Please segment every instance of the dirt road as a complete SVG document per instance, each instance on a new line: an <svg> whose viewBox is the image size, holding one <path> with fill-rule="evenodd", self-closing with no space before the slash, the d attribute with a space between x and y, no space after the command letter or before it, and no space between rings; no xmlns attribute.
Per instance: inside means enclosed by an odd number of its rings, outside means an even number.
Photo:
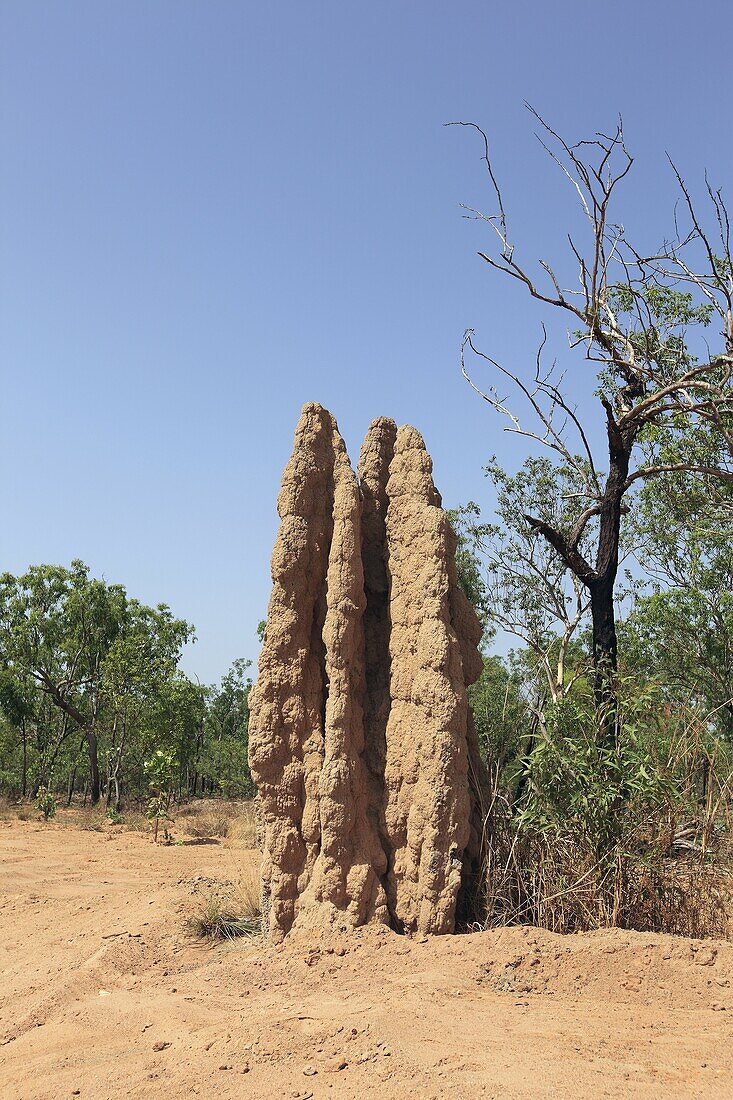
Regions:
<svg viewBox="0 0 733 1100"><path fill-rule="evenodd" d="M699 1097L733 1097L733 945L612 931L564 938L527 928L418 941L379 931L295 943L274 951L255 941L234 941L213 947L197 944L184 929L184 920L212 884L234 880L256 855L219 843L155 847L148 836L110 827L96 832L59 824L0 821L0 1094L4 1100L213 1097L230 1098L384 1098Z"/></svg>

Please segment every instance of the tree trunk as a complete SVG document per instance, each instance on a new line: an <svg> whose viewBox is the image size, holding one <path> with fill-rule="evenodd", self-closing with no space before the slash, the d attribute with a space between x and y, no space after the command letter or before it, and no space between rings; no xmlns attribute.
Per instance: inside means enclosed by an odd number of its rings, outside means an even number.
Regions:
<svg viewBox="0 0 733 1100"><path fill-rule="evenodd" d="M75 763L69 777L67 800L67 807L71 806L72 801L75 788L76 775L77 771L77 766Z"/></svg>
<svg viewBox="0 0 733 1100"><path fill-rule="evenodd" d="M59 686L44 674L42 678L43 689L61 710L77 724L87 742L90 767L90 796L92 805L96 805L99 801L101 793L98 759L98 746L96 734L94 728L94 711L91 717L84 716L76 706L65 697Z"/></svg>
<svg viewBox="0 0 733 1100"><path fill-rule="evenodd" d="M598 732L599 744L608 749L614 748L617 740L618 709L617 686L617 638L615 620L614 591L618 568L622 509L622 503L629 471L630 458L636 436L636 430L620 431L610 408L606 406L608 420L609 470L600 511L595 576L584 581L591 597L591 609L593 632L594 691L598 718Z"/></svg>
<svg viewBox="0 0 733 1100"><path fill-rule="evenodd" d="M90 800L92 805L96 805L99 801L101 792L98 759L98 747L96 733L91 729L86 729L84 733L88 748L90 771Z"/></svg>
<svg viewBox="0 0 733 1100"><path fill-rule="evenodd" d="M615 617L613 581L606 578L600 578L588 586L590 591L593 638L594 692L599 724L599 741L604 747L613 748L616 740L617 708L616 680L617 666L617 639Z"/></svg>
<svg viewBox="0 0 733 1100"><path fill-rule="evenodd" d="M23 752L22 761L22 788L21 797L25 799L27 791L27 735L25 723L23 719L22 726L22 748Z"/></svg>

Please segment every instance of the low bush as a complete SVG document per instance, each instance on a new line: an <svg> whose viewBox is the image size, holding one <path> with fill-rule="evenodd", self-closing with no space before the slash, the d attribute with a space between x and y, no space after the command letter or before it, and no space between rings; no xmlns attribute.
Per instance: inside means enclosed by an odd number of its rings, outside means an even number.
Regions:
<svg viewBox="0 0 733 1100"><path fill-rule="evenodd" d="M532 924L563 933L610 927L701 936L726 935L725 896L732 882L729 846L733 766L729 748L712 738L709 723L692 709L670 715L659 700L633 693L622 699L615 747L599 746L595 710L587 699L569 697L546 713L518 769L514 763L510 783L496 767L491 802L485 809L488 850L482 876L482 897L478 898L479 925Z"/></svg>
<svg viewBox="0 0 733 1100"><path fill-rule="evenodd" d="M56 800L53 792L42 785L38 790L35 801L35 807L42 816L45 821L47 821L55 816L56 812Z"/></svg>

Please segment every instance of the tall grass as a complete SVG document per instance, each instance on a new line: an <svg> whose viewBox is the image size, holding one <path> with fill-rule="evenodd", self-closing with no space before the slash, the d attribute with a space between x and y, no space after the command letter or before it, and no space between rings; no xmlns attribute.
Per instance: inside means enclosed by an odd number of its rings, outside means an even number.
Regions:
<svg viewBox="0 0 733 1100"><path fill-rule="evenodd" d="M214 799L187 803L178 808L175 814L175 826L187 836L198 839L219 839L226 840L230 847L250 848L255 846L255 829L253 801L225 801Z"/></svg>
<svg viewBox="0 0 733 1100"><path fill-rule="evenodd" d="M635 692L622 699L616 748L609 750L598 746L596 717L588 699L570 698L548 712L524 758L505 767L495 766L489 804L485 807L486 851L478 908L481 928L510 924L534 924L560 933L612 927L700 936L723 936L727 933L726 901L731 893L731 810L733 794L733 759L730 747L713 737L710 719L689 707L672 709L657 698Z"/></svg>

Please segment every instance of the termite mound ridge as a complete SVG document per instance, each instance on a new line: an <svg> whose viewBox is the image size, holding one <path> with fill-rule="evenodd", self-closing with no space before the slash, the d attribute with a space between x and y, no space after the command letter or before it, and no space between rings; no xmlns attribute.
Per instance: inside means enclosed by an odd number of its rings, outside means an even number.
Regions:
<svg viewBox="0 0 733 1100"><path fill-rule="evenodd" d="M303 407L277 504L281 522L272 558L272 591L258 677L250 699L249 763L258 790L263 856L263 914L271 940L278 942L293 928L353 927L378 922L404 932L447 933L471 913L484 843L484 798L488 786L465 689L481 675L480 623L456 581L456 540L432 479L432 462L418 431L381 417L369 427L355 475L334 418L318 404Z"/></svg>
<svg viewBox="0 0 733 1100"><path fill-rule="evenodd" d="M272 590L258 679L251 696L249 760L259 794L263 845L263 903L272 939L282 938L297 922L305 925L340 919L353 927L373 920L388 920L383 889L384 853L368 817L369 787L364 759L363 700L365 687L363 617L365 602L361 552L359 487L333 417L318 404L305 405L296 432L293 453L284 473L277 505L281 523L272 558Z"/></svg>

